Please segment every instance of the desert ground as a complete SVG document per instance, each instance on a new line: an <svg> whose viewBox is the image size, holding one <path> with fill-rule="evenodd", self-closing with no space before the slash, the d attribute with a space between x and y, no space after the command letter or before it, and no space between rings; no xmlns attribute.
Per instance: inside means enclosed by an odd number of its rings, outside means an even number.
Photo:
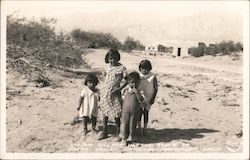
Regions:
<svg viewBox="0 0 250 160"><path fill-rule="evenodd" d="M57 87L45 87L41 88L37 87L35 83L29 81L23 77L9 72L7 74L7 90L17 90L18 94L12 96L7 93L6 120L6 146L7 152L22 153L73 153L108 152L127 153L144 152L151 153L163 152L167 153L174 152L198 152L221 153L242 152L242 127L243 88L242 84L243 80L243 67L241 55L238 59L228 56L206 56L198 58L190 57L186 58L174 57L164 55L150 56L150 55L121 52L121 63L124 64L129 72L133 70L138 71L138 65L141 60L146 58L150 60L153 66L152 72L155 73L158 79L159 89L156 100L151 109L149 115L149 125L148 134L144 136L138 136L138 141L126 147L122 146L119 142L114 142L114 138L115 127L114 120L110 119L108 132L110 136L106 139L98 141L97 138L100 133L96 134L89 132L86 136L82 135L83 128L81 123L74 125L69 124L78 113L77 110L78 101L84 80L84 76L77 76L71 73L57 73L51 70L48 77L57 82ZM93 70L103 71L106 66L104 59L107 50L97 49L81 57L90 65ZM102 131L101 114L99 111L97 127ZM100 80L103 80L103 76L99 75ZM91 129L90 123L87 129ZM100 89L101 84L97 85Z"/></svg>

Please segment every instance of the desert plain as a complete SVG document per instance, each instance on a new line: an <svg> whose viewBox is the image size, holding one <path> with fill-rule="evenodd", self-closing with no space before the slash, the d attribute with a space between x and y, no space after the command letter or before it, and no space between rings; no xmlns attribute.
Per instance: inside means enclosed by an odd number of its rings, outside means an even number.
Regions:
<svg viewBox="0 0 250 160"><path fill-rule="evenodd" d="M99 113L97 127L99 131L97 135L90 131L85 137L82 133L83 129L82 123L72 125L70 124L74 118L78 114L77 109L78 101L83 84L85 75L76 75L72 73L62 72L59 73L52 70L48 72L48 77L56 82L56 87L37 87L35 83L27 80L22 76L7 71L6 86L6 151L12 153L116 153L172 153L181 152L196 153L200 152L205 153L233 153L242 152L243 116L243 63L242 56L205 56L197 58L191 57L182 58L180 57L173 58L168 55L158 55L154 56L143 53L131 53L121 52L121 58L120 63L126 66L128 72L133 71L138 71L138 65L141 60L146 59L150 60L153 67L152 72L157 75L159 90L156 99L149 113L149 125L148 134L144 136L138 135L137 142L125 147L118 142L114 141L115 124L113 119L109 119L109 138L102 140L96 140L102 129L101 111ZM103 61L107 50L101 49L92 50L88 53L81 56L91 68L90 69L82 68L91 71L103 72L107 64ZM8 94L8 90L14 90L19 92L16 95ZM101 72L98 76L102 83L103 78ZM91 130L91 123L87 128ZM101 88L101 83L97 87Z"/></svg>

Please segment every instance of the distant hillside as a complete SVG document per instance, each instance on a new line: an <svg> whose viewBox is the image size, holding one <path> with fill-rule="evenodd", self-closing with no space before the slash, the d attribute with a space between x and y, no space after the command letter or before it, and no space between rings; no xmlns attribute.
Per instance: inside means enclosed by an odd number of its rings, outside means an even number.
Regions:
<svg viewBox="0 0 250 160"><path fill-rule="evenodd" d="M164 15L157 13L148 12L142 13L138 13L115 11L104 13L97 13L93 14L89 13L84 14L80 13L71 15L56 17L54 17L58 19L57 24L57 30L62 30L68 32L76 28L80 28L87 31L109 32L122 41L128 36L134 37L134 38L139 40L144 44L148 43L152 43L155 41L173 40L204 41L208 41L219 42L223 40L231 40L238 41L242 42L243 30L242 31L243 21L242 16L237 14L229 13L217 13L213 12L205 13L201 13L192 15L188 15L184 17L169 15Z"/></svg>

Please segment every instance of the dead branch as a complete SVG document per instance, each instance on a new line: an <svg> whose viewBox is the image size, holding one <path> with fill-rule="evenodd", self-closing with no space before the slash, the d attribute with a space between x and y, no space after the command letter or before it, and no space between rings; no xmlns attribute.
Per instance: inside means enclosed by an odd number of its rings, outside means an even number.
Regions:
<svg viewBox="0 0 250 160"><path fill-rule="evenodd" d="M12 88L8 88L7 86L6 91L6 93L10 95L17 95L21 93L21 91L17 89Z"/></svg>
<svg viewBox="0 0 250 160"><path fill-rule="evenodd" d="M68 58L75 60L78 59L76 57L68 56L65 57Z"/></svg>
<svg viewBox="0 0 250 160"><path fill-rule="evenodd" d="M98 74L98 75L102 73L96 71L88 70L77 69L71 68L60 66L57 67L67 72L69 72L74 73L79 75L82 74L86 74L91 73Z"/></svg>
<svg viewBox="0 0 250 160"><path fill-rule="evenodd" d="M31 67L37 70L42 72L43 70L36 66L31 64L28 60L22 57L20 58L19 58L15 60L11 61L12 63L21 61L26 63L27 64ZM20 69L21 69L19 62L18 64Z"/></svg>

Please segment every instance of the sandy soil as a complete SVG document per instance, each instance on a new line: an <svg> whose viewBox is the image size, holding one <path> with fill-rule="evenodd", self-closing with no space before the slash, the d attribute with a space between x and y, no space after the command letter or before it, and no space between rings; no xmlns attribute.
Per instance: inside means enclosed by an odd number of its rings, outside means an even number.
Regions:
<svg viewBox="0 0 250 160"><path fill-rule="evenodd" d="M76 110L81 89L84 79L74 77L73 75L64 73L64 76L58 73L50 72L50 77L58 82L58 87L54 88L49 87L41 88L35 87L35 84L13 74L7 72L7 88L21 91L18 95L14 96L7 95L7 117L6 122L7 126L6 130L7 136L7 152L49 152L53 153L80 152L190 152L242 152L242 101L243 97L242 80L242 60L231 60L234 58L225 56L221 57L217 57L207 56L199 58L172 58L168 56L152 56L121 53L121 62L126 66L129 71L137 70L139 62L145 58L149 59L152 63L153 67L152 71L157 75L159 86L159 91L155 103L150 111L149 120L149 130L148 135L138 137L138 142L123 148L119 142L114 142L114 138L113 134L115 129L113 120L110 118L109 127L109 138L100 141L96 140L98 134L94 134L90 132L85 136L82 135L82 124L71 125L69 124L77 114ZM91 65L93 69L102 70L105 68L104 57L107 51L105 50L93 50L93 52L83 56L87 63ZM98 129L101 130L101 114L99 114L98 121Z"/></svg>

